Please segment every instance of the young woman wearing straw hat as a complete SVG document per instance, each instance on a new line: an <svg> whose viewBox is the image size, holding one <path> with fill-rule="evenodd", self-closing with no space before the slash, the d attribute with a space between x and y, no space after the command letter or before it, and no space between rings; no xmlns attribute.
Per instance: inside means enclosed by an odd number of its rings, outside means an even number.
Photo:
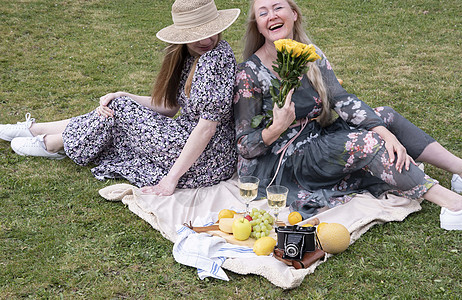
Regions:
<svg viewBox="0 0 462 300"><path fill-rule="evenodd" d="M288 203L296 210L305 212L306 216L316 214L322 207L331 207L348 201L353 193L368 191L377 196L389 191L413 199L422 197L441 206L441 227L462 230L462 196L454 192L462 193L462 160L449 152L432 138L388 106L373 110L354 95L346 92L339 83L328 60L320 49L316 49L321 59L309 65L309 72L301 78L301 87L288 96L283 108L273 107L269 87L270 81L279 77L272 69L272 62L276 60L277 51L273 42L280 39L293 39L306 44L310 43L303 27L301 11L293 0L252 0L248 17L247 33L245 37L244 62L238 66L234 113L236 121L239 160L238 169L240 175L253 175L259 177L261 183L274 183L289 187ZM429 163L453 173L452 188L455 192L441 186L415 165L414 160ZM252 118L273 109L273 122L261 124L256 129L251 126ZM333 109L340 116L334 122L329 115ZM293 126L294 119L299 121Z"/></svg>
<svg viewBox="0 0 462 300"><path fill-rule="evenodd" d="M124 178L138 186L146 186L145 191L161 195L171 195L176 188L193 188L215 184L231 177L235 170L236 160L232 111L232 97L236 66L234 55L228 43L220 39L220 33L230 26L239 16L240 9L217 10L213 0L176 0L172 7L173 24L159 31L156 37L168 43L164 60L153 87L151 96L139 96L124 92L110 93L100 98L100 106L90 113L70 119L46 123L37 123L27 113L26 121L16 124L0 125L0 138L11 141L11 146L15 152L21 155L39 156L57 159L68 156L79 165L93 163L97 165L91 172L99 179L110 178Z"/></svg>

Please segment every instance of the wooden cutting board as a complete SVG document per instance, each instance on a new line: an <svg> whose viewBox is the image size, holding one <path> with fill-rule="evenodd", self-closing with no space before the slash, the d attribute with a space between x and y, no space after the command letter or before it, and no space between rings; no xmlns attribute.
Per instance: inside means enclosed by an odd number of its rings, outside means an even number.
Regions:
<svg viewBox="0 0 462 300"><path fill-rule="evenodd" d="M245 246L253 248L254 242L255 244L256 239L252 238L242 241L236 240L233 235L233 234L226 233L219 230L211 230L206 232L212 235L221 237L225 239L228 242L232 244L243 246ZM273 239L277 240L275 232L273 228L270 232L269 236L275 238Z"/></svg>
<svg viewBox="0 0 462 300"><path fill-rule="evenodd" d="M246 239L248 240L241 241L234 238L233 234L227 233L220 230L219 231L219 227L218 222L213 225L205 227L192 227L193 230L197 232L205 232L214 236L218 236L223 238L228 242L232 244L243 246L245 246L253 248L254 242L255 244L256 239L252 238ZM277 236L274 229L272 229L268 235L276 240L277 240ZM277 223L278 226L283 226L287 225L283 222L279 221Z"/></svg>
<svg viewBox="0 0 462 300"><path fill-rule="evenodd" d="M205 232L212 235L221 237L225 239L228 243L244 246L253 247L254 243L255 243L256 239L252 238L242 241L236 240L233 235L219 230L218 222L213 225L205 227L189 227L197 232ZM318 218L314 218L307 221L303 221L303 224L310 224L313 226L317 226L320 222ZM270 232L269 236L273 238L277 241L277 236L273 228ZM287 226L283 221L277 221L277 226Z"/></svg>

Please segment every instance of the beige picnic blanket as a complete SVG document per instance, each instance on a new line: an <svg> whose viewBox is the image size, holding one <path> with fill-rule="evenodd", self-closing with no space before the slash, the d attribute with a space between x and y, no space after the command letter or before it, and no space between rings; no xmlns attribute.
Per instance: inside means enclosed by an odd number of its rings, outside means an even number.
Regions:
<svg viewBox="0 0 462 300"><path fill-rule="evenodd" d="M122 201L134 213L146 221L170 241L175 242L177 237L176 227L186 222L194 221L200 218L206 219L212 217L216 220L218 212L224 208L231 208L242 212L246 207L239 199L239 193L236 177L214 186L195 189L177 189L172 196L156 196L142 193L137 187L127 184L115 184L102 189L99 192L102 197L111 201ZM358 194L350 202L323 212L316 216L322 222L334 222L344 224L351 234L351 243L355 242L361 235L374 225L392 221L401 221L411 213L421 209L420 202L388 194L387 198L377 199L368 194ZM306 269L297 269L288 266L271 256L261 256L254 258L229 258L223 263L222 268L240 274L255 274L263 276L275 285L284 289L290 289L299 286L306 275L313 273L317 266L333 255L328 254L324 261L319 261ZM251 202L251 207L268 208L265 200ZM280 220L287 222L288 208L280 213Z"/></svg>

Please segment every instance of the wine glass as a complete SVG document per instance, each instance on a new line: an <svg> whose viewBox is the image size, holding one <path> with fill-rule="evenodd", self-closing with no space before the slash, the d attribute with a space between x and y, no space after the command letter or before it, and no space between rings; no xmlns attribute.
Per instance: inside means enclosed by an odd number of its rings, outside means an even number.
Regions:
<svg viewBox="0 0 462 300"><path fill-rule="evenodd" d="M259 180L257 177L253 176L240 176L238 180L238 184L241 198L244 200L246 207L246 215L250 214L249 213L249 206L250 202L256 198L258 193L258 190Z"/></svg>
<svg viewBox="0 0 462 300"><path fill-rule="evenodd" d="M277 223L279 213L284 207L285 209L287 198L288 192L288 188L284 186L278 185L272 185L274 186L269 186L266 188L268 205L273 212L274 216L275 216L274 227L277 227L276 223Z"/></svg>

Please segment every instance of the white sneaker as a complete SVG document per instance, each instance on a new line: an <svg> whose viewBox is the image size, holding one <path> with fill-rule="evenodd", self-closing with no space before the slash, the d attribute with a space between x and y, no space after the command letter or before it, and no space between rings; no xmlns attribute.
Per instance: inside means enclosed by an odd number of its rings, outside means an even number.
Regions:
<svg viewBox="0 0 462 300"><path fill-rule="evenodd" d="M451 190L452 190L457 193L462 193L462 177L457 174L454 174L451 181Z"/></svg>
<svg viewBox="0 0 462 300"><path fill-rule="evenodd" d="M456 211L457 212L451 211L443 207L441 210L440 217L440 222L441 228L448 230L462 230L462 210Z"/></svg>
<svg viewBox="0 0 462 300"><path fill-rule="evenodd" d="M10 141L15 138L18 137L33 137L33 136L29 129L34 121L36 120L33 118L31 118L31 114L27 112L25 116L27 121L23 122L17 122L17 124L0 124L0 139L7 140L5 141Z"/></svg>
<svg viewBox="0 0 462 300"><path fill-rule="evenodd" d="M11 142L11 148L18 154L24 156L33 156L44 157L52 159L62 159L67 156L59 152L57 153L53 153L46 151L46 147L44 141L44 135L39 135L34 137L20 137L14 138Z"/></svg>

